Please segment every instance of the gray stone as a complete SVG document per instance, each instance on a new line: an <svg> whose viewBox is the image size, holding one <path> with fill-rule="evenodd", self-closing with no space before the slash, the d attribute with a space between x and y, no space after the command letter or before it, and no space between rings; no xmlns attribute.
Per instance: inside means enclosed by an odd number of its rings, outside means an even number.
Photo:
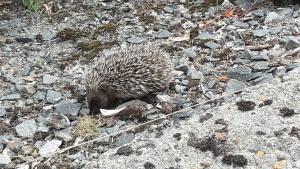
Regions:
<svg viewBox="0 0 300 169"><path fill-rule="evenodd" d="M21 78L23 77L10 77L10 81L15 84L23 84L25 81Z"/></svg>
<svg viewBox="0 0 300 169"><path fill-rule="evenodd" d="M56 34L53 30L49 29L46 30L41 33L41 34L43 38L43 40L48 41L52 40L56 35Z"/></svg>
<svg viewBox="0 0 300 169"><path fill-rule="evenodd" d="M47 85L52 84L56 82L58 78L55 76L50 75L47 75L43 76L43 78L42 83Z"/></svg>
<svg viewBox="0 0 300 169"><path fill-rule="evenodd" d="M251 60L256 61L266 61L270 59L269 56L262 54L258 54L260 55L255 55L251 56Z"/></svg>
<svg viewBox="0 0 300 169"><path fill-rule="evenodd" d="M145 40L145 38L137 36L135 36L135 35L127 39L127 42L134 44L138 44L144 42Z"/></svg>
<svg viewBox="0 0 300 169"><path fill-rule="evenodd" d="M199 33L199 35L195 38L203 41L204 41L212 39L214 35L211 34L207 32L202 32L204 33Z"/></svg>
<svg viewBox="0 0 300 169"><path fill-rule="evenodd" d="M16 166L16 169L30 169L30 166L27 164L20 164Z"/></svg>
<svg viewBox="0 0 300 169"><path fill-rule="evenodd" d="M182 111L178 113L172 115L173 118L184 118L182 119L186 118L191 117L189 116L193 115L194 112L190 110L185 110L183 111Z"/></svg>
<svg viewBox="0 0 300 169"><path fill-rule="evenodd" d="M58 130L54 130L54 133L55 137L60 138L61 138L65 141L63 142L68 142L73 140L72 132L70 128L65 128L67 129Z"/></svg>
<svg viewBox="0 0 300 169"><path fill-rule="evenodd" d="M286 65L286 70L289 71L293 70L298 67L300 67L300 62L298 63L294 63Z"/></svg>
<svg viewBox="0 0 300 169"><path fill-rule="evenodd" d="M54 152L58 150L60 145L62 144L62 141L58 140L53 140L46 142L39 150L39 154L43 157L50 157Z"/></svg>
<svg viewBox="0 0 300 169"><path fill-rule="evenodd" d="M265 16L265 12L263 10L259 9L258 10L254 10L253 13L255 15L259 17L264 17Z"/></svg>
<svg viewBox="0 0 300 169"><path fill-rule="evenodd" d="M27 107L28 105L32 105L34 103L33 99L27 99L26 102Z"/></svg>
<svg viewBox="0 0 300 169"><path fill-rule="evenodd" d="M262 37L266 36L269 32L269 30L265 29L261 29L257 30L254 30L253 32L253 36L258 37Z"/></svg>
<svg viewBox="0 0 300 169"><path fill-rule="evenodd" d="M205 46L211 48L212 49L216 49L220 47L221 45L212 41L207 41L209 42L204 43Z"/></svg>
<svg viewBox="0 0 300 169"><path fill-rule="evenodd" d="M122 133L122 134L118 136L115 138L115 142L113 144L117 146L121 146L125 144L127 144L134 140L135 138L135 137L134 133Z"/></svg>
<svg viewBox="0 0 300 169"><path fill-rule="evenodd" d="M172 37L172 32L171 34L168 30L164 29L160 29L156 34L155 37L159 39L165 39L170 37L171 35Z"/></svg>
<svg viewBox="0 0 300 169"><path fill-rule="evenodd" d="M285 15L285 17L291 17L293 13L293 9L289 8L285 8L281 10L283 11L280 12L280 15Z"/></svg>
<svg viewBox="0 0 300 169"><path fill-rule="evenodd" d="M8 154L4 152L5 153L1 153L0 156L0 165L7 165L11 163L11 159L9 155Z"/></svg>
<svg viewBox="0 0 300 169"><path fill-rule="evenodd" d="M17 134L22 137L33 137L34 133L38 131L37 126L37 125L34 119L29 119L31 120L25 120L20 124L15 127Z"/></svg>
<svg viewBox="0 0 300 169"><path fill-rule="evenodd" d="M62 94L59 92L51 90L48 90L46 98L47 102L50 103L54 104L55 103L62 99Z"/></svg>
<svg viewBox="0 0 300 169"><path fill-rule="evenodd" d="M246 86L243 82L235 79L230 79L227 83L225 90L225 92L223 93L227 94L235 92L245 88Z"/></svg>
<svg viewBox="0 0 300 169"><path fill-rule="evenodd" d="M264 75L264 73L262 72L256 72L251 75L251 80L256 79Z"/></svg>
<svg viewBox="0 0 300 169"><path fill-rule="evenodd" d="M33 98L37 100L37 101L41 101L45 99L46 96L46 92L42 91L37 91L33 96Z"/></svg>
<svg viewBox="0 0 300 169"><path fill-rule="evenodd" d="M286 72L286 68L282 66L278 67L277 66L274 72L274 75L277 77L282 77L285 73Z"/></svg>
<svg viewBox="0 0 300 169"><path fill-rule="evenodd" d="M7 113L5 108L4 107L0 107L0 117L2 117L6 115L6 113Z"/></svg>
<svg viewBox="0 0 300 169"><path fill-rule="evenodd" d="M231 78L236 79L242 81L247 81L251 79L251 72L252 74L251 68L241 65L243 66L239 66L231 68L228 71L228 76Z"/></svg>
<svg viewBox="0 0 300 169"><path fill-rule="evenodd" d="M280 17L278 13L274 12L270 12L270 14L269 12L265 19L264 23L273 23L279 21Z"/></svg>
<svg viewBox="0 0 300 169"><path fill-rule="evenodd" d="M0 101L6 100L13 101L21 98L20 94L16 93L8 95L5 96L2 96L0 99Z"/></svg>
<svg viewBox="0 0 300 169"><path fill-rule="evenodd" d="M293 16L295 18L299 17L299 10L295 10L297 11L294 11ZM300 167L299 166L299 168L300 168Z"/></svg>
<svg viewBox="0 0 300 169"><path fill-rule="evenodd" d="M283 28L280 26L275 26L277 27L273 27L269 29L269 33L273 35L277 34L281 32L282 32Z"/></svg>
<svg viewBox="0 0 300 169"><path fill-rule="evenodd" d="M269 67L269 62L265 61L260 61L252 63L252 68L256 71L267 70L271 67Z"/></svg>
<svg viewBox="0 0 300 169"><path fill-rule="evenodd" d="M300 168L300 159L299 159L295 162L295 166L298 168Z"/></svg>
<svg viewBox="0 0 300 169"><path fill-rule="evenodd" d="M63 101L55 105L55 111L62 114L69 116L77 116L80 110L81 106L81 104L80 103L76 103L71 101Z"/></svg>
<svg viewBox="0 0 300 169"><path fill-rule="evenodd" d="M273 75L269 73L269 74L264 75L258 78L253 80L252 82L255 84L263 83L271 81L273 79Z"/></svg>
<svg viewBox="0 0 300 169"><path fill-rule="evenodd" d="M156 95L156 97L159 102L163 102L170 103L172 102L172 99L169 95L165 94L160 94Z"/></svg>
<svg viewBox="0 0 300 169"><path fill-rule="evenodd" d="M166 6L162 9L166 12L169 13L173 13L174 12L174 8L170 6Z"/></svg>
<svg viewBox="0 0 300 169"><path fill-rule="evenodd" d="M182 85L176 84L175 87L175 91L179 93L184 93L184 92L187 88L187 87Z"/></svg>
<svg viewBox="0 0 300 169"><path fill-rule="evenodd" d="M299 38L293 37L289 37L285 46L287 49L293 49L299 47L300 47L300 43Z"/></svg>
<svg viewBox="0 0 300 169"><path fill-rule="evenodd" d="M198 55L197 54L194 48L186 48L188 49L183 49L183 56L187 58L194 58Z"/></svg>
<svg viewBox="0 0 300 169"><path fill-rule="evenodd" d="M25 102L22 100L18 100L15 105L17 108L22 108L20 109L25 108Z"/></svg>
<svg viewBox="0 0 300 169"><path fill-rule="evenodd" d="M34 86L29 84L27 85L22 86L24 87L22 91L26 93L31 95L37 92L36 91L36 90Z"/></svg>
<svg viewBox="0 0 300 169"><path fill-rule="evenodd" d="M204 78L203 74L201 73L203 72L198 71L193 67L192 66L189 70L188 75L192 80L203 80Z"/></svg>
<svg viewBox="0 0 300 169"><path fill-rule="evenodd" d="M248 28L249 26L249 24L244 22L239 21L235 21L233 24L234 26L242 28Z"/></svg>

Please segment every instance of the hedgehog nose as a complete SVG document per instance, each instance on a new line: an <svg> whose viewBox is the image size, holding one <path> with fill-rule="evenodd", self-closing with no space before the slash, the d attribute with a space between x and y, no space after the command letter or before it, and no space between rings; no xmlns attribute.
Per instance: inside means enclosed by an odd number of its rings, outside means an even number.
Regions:
<svg viewBox="0 0 300 169"><path fill-rule="evenodd" d="M99 111L101 110L95 107L91 107L90 110L90 114L92 115L96 115L102 113Z"/></svg>

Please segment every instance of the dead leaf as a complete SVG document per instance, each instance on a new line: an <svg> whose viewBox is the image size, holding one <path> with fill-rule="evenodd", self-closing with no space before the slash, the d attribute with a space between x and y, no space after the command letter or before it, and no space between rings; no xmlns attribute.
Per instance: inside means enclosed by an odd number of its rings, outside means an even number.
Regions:
<svg viewBox="0 0 300 169"><path fill-rule="evenodd" d="M262 151L258 151L257 153L256 151L256 156L259 157L263 157L265 154L266 153Z"/></svg>
<svg viewBox="0 0 300 169"><path fill-rule="evenodd" d="M218 77L218 80L223 82L227 82L229 79L228 75L226 75Z"/></svg>
<svg viewBox="0 0 300 169"><path fill-rule="evenodd" d="M288 160L279 160L281 161L277 161L273 167L272 169L284 169L286 165L287 161Z"/></svg>

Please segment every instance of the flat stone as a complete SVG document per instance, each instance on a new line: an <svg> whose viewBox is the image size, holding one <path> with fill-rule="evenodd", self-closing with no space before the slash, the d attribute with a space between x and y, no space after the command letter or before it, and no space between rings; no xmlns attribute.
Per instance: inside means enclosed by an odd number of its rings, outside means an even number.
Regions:
<svg viewBox="0 0 300 169"><path fill-rule="evenodd" d="M37 91L33 96L33 98L37 100L37 101L41 101L45 99L46 96L46 92L42 91Z"/></svg>
<svg viewBox="0 0 300 169"><path fill-rule="evenodd" d="M182 119L190 117L194 112L192 111L185 110L187 111L182 111L178 113L172 115L173 118L182 118Z"/></svg>
<svg viewBox="0 0 300 169"><path fill-rule="evenodd" d="M168 30L164 29L159 30L156 34L155 37L159 39L164 39L168 38L172 36L172 32L171 34Z"/></svg>
<svg viewBox="0 0 300 169"><path fill-rule="evenodd" d="M23 92L24 92L31 95L32 94L36 93L36 90L34 86L29 84L27 85L22 86L24 87Z"/></svg>
<svg viewBox="0 0 300 169"><path fill-rule="evenodd" d="M198 55L197 54L195 50L195 48L186 48L188 49L183 49L183 56L187 58L194 58Z"/></svg>
<svg viewBox="0 0 300 169"><path fill-rule="evenodd" d="M170 6L166 6L162 9L166 12L169 13L173 13L174 12L174 8Z"/></svg>
<svg viewBox="0 0 300 169"><path fill-rule="evenodd" d="M47 102L50 103L54 104L55 103L62 99L62 94L59 92L51 90L48 90L46 98Z"/></svg>
<svg viewBox="0 0 300 169"><path fill-rule="evenodd" d="M22 77L11 77L10 80L12 83L17 84L23 84L25 82Z"/></svg>
<svg viewBox="0 0 300 169"><path fill-rule="evenodd" d="M274 12L269 12L271 13L268 13L265 19L264 23L274 23L279 21L280 17L278 13Z"/></svg>
<svg viewBox="0 0 300 169"><path fill-rule="evenodd" d="M248 28L249 26L249 24L244 22L239 21L235 21L233 24L234 26L242 28Z"/></svg>
<svg viewBox="0 0 300 169"><path fill-rule="evenodd" d="M235 79L242 81L247 81L251 79L251 72L252 74L251 68L250 68L246 66L241 65L241 66L234 67L229 69L228 72L229 77Z"/></svg>
<svg viewBox="0 0 300 169"><path fill-rule="evenodd" d="M65 141L63 142L68 142L73 140L72 132L70 128L65 128L67 129L58 130L54 130L54 133L55 137L60 138L61 138Z"/></svg>
<svg viewBox="0 0 300 169"><path fill-rule="evenodd" d="M46 142L39 150L39 154L43 157L50 157L54 152L58 150L60 145L62 144L62 141L58 140L53 140Z"/></svg>
<svg viewBox="0 0 300 169"><path fill-rule="evenodd" d="M16 100L21 98L20 94L16 93L8 95L5 96L2 96L0 99L0 101L6 100L11 101Z"/></svg>
<svg viewBox="0 0 300 169"><path fill-rule="evenodd" d="M203 41L204 41L212 39L214 35L211 34L207 32L202 32L204 33L199 33L199 35L195 38Z"/></svg>
<svg viewBox="0 0 300 169"><path fill-rule="evenodd" d="M16 166L16 169L30 169L30 166L27 164L20 164Z"/></svg>
<svg viewBox="0 0 300 169"><path fill-rule="evenodd" d="M275 35L281 32L282 32L283 28L280 26L275 26L277 27L273 27L269 29L269 33L273 35Z"/></svg>
<svg viewBox="0 0 300 169"><path fill-rule="evenodd" d="M212 49L216 49L220 47L221 45L212 41L207 41L209 42L204 43L205 46L211 48Z"/></svg>
<svg viewBox="0 0 300 169"><path fill-rule="evenodd" d="M300 67L300 62L298 63L294 63L286 65L286 70L289 71L293 70L298 67Z"/></svg>
<svg viewBox="0 0 300 169"><path fill-rule="evenodd" d="M46 30L41 33L43 40L48 41L52 40L56 35L56 33L50 29L48 29Z"/></svg>
<svg viewBox="0 0 300 169"><path fill-rule="evenodd" d="M22 137L33 137L34 133L38 131L37 126L37 125L34 119L29 119L31 120L26 120L24 121L20 124L15 127L17 134Z"/></svg>
<svg viewBox="0 0 300 169"><path fill-rule="evenodd" d="M0 117L2 117L6 115L6 113L7 113L5 108L4 107L0 107Z"/></svg>
<svg viewBox="0 0 300 169"><path fill-rule="evenodd" d="M254 30L253 32L253 36L258 37L262 37L266 36L269 32L269 30L265 29L261 29L257 30Z"/></svg>
<svg viewBox="0 0 300 169"><path fill-rule="evenodd" d="M265 16L265 12L262 10L261 9L256 9L258 10L254 10L252 13L257 16L260 17L264 17Z"/></svg>
<svg viewBox="0 0 300 169"><path fill-rule="evenodd" d="M9 155L6 153L0 153L0 165L7 165L11 163L11 159Z"/></svg>
<svg viewBox="0 0 300 169"><path fill-rule="evenodd" d="M230 79L227 83L225 90L224 94L225 93L226 94L235 92L245 88L246 86L243 82L235 79Z"/></svg>
<svg viewBox="0 0 300 169"><path fill-rule="evenodd" d="M132 44L137 44L141 43L145 41L145 38L137 36L136 37L135 35L127 39L127 43L128 42Z"/></svg>
<svg viewBox="0 0 300 169"><path fill-rule="evenodd" d="M204 77L201 71L197 71L194 67L192 67L189 69L188 76L193 80L203 80L204 78Z"/></svg>
<svg viewBox="0 0 300 169"><path fill-rule="evenodd" d="M76 103L69 101L63 101L55 105L55 111L59 113L61 113L68 116L77 116L80 110L81 106L81 104L80 103Z"/></svg>
<svg viewBox="0 0 300 169"><path fill-rule="evenodd" d="M287 49L294 49L298 47L300 47L300 39L299 41L300 38L293 37L289 37L285 46Z"/></svg>
<svg viewBox="0 0 300 169"><path fill-rule="evenodd" d="M253 80L253 83L256 84L269 82L273 79L273 75L269 73L265 75Z"/></svg>
<svg viewBox="0 0 300 169"><path fill-rule="evenodd" d="M127 144L134 140L135 138L135 137L134 133L125 133L121 134L122 135L116 137L115 140L115 142L113 144L117 146L121 146L125 144Z"/></svg>
<svg viewBox="0 0 300 169"><path fill-rule="evenodd" d="M58 78L55 76L50 75L47 75L43 76L43 78L42 83L47 85L52 84L56 82Z"/></svg>
<svg viewBox="0 0 300 169"><path fill-rule="evenodd" d="M256 61L266 61L270 59L269 56L261 54L257 55L251 56L251 60Z"/></svg>
<svg viewBox="0 0 300 169"><path fill-rule="evenodd" d="M258 61L260 62L255 62L252 64L252 68L257 71L266 70L267 70L271 67L269 67L269 63L266 61Z"/></svg>

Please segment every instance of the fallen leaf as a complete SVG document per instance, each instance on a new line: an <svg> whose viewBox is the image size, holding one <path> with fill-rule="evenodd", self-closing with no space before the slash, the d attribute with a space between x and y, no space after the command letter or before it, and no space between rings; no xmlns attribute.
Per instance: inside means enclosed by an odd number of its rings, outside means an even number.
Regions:
<svg viewBox="0 0 300 169"><path fill-rule="evenodd" d="M230 78L226 75L218 77L218 80L223 82L227 82L229 79Z"/></svg>
<svg viewBox="0 0 300 169"><path fill-rule="evenodd" d="M288 161L284 160L279 160L281 161L277 161L273 167L272 169L284 169L286 165L286 162Z"/></svg>
<svg viewBox="0 0 300 169"><path fill-rule="evenodd" d="M256 151L256 156L259 157L263 157L265 154L266 153L262 151L258 151L257 153Z"/></svg>

